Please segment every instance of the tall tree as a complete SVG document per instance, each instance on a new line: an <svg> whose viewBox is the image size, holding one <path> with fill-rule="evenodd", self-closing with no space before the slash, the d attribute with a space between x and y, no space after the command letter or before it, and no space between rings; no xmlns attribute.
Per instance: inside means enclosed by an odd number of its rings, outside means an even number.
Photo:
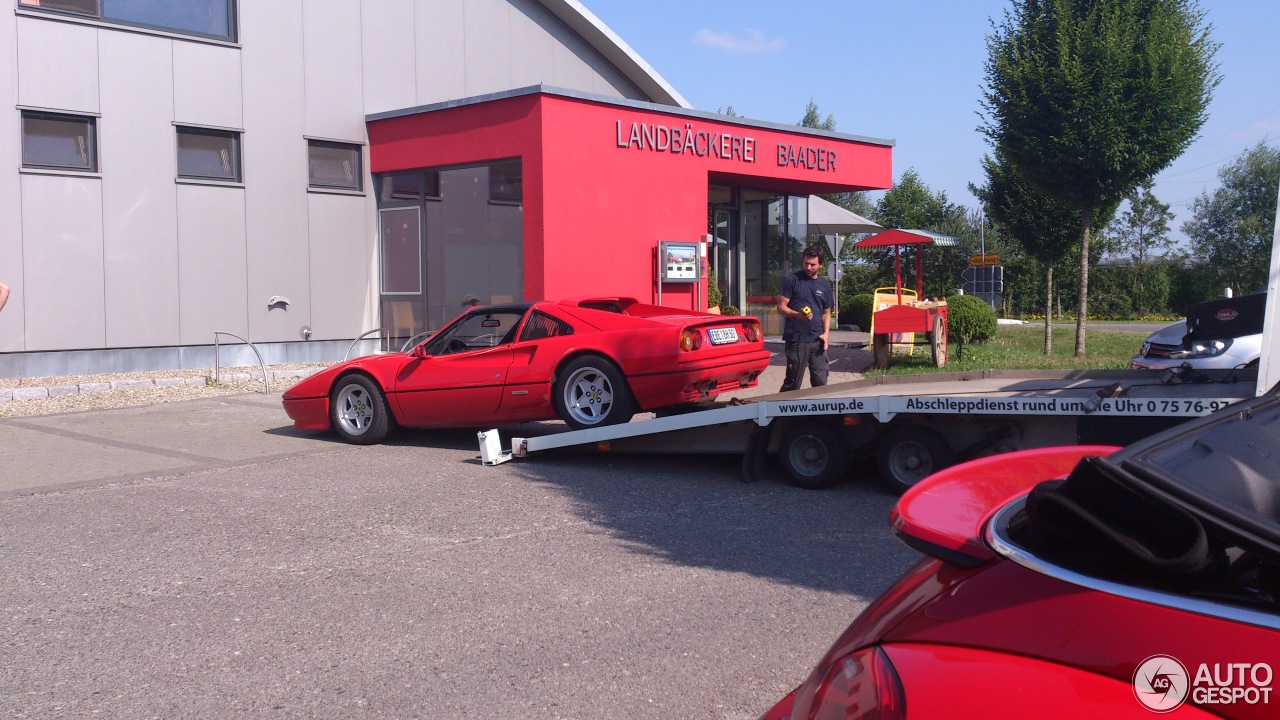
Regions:
<svg viewBox="0 0 1280 720"><path fill-rule="evenodd" d="M1156 305L1163 305L1163 300L1157 301L1147 287L1153 258L1164 255L1172 249L1174 244L1169 234L1169 224L1175 217L1168 204L1162 203L1154 196L1152 179L1143 180L1126 198L1127 208L1120 216L1110 223L1104 231L1111 243L1113 252L1130 260L1134 271L1134 291L1132 295L1139 305L1138 310L1143 311L1154 309Z"/></svg>
<svg viewBox="0 0 1280 720"><path fill-rule="evenodd" d="M1251 292L1266 286L1276 209L1276 200L1280 179L1280 150L1260 142L1256 146L1246 151L1219 171L1220 187L1211 194L1203 193L1192 202L1193 218L1183 224L1183 231L1189 236L1196 257L1217 271L1219 279L1238 292Z"/></svg>
<svg viewBox="0 0 1280 720"><path fill-rule="evenodd" d="M1004 159L998 148L996 157L984 156L982 163L987 183L981 187L971 186L971 191L979 198L992 221L1002 232L1015 238L1028 254L1037 260L1045 271L1044 352L1048 356L1052 350L1052 328L1054 285L1054 266L1068 256L1077 239L1075 227L1076 211L1046 196L1025 180L1014 167Z"/></svg>
<svg viewBox="0 0 1280 720"><path fill-rule="evenodd" d="M833 131L836 129L836 121L833 114L828 114L826 118L822 119L817 105L811 97L806 107L805 115L798 124L803 127Z"/></svg>
<svg viewBox="0 0 1280 720"><path fill-rule="evenodd" d="M1217 50L1196 0L1016 0L987 39L985 107L986 123L979 128L1034 188L1075 212L1079 239L1080 272L1075 355L1085 355L1090 234L1098 208L1114 207L1141 181L1155 175L1186 149L1204 123L1212 91L1220 79L1213 58Z"/></svg>

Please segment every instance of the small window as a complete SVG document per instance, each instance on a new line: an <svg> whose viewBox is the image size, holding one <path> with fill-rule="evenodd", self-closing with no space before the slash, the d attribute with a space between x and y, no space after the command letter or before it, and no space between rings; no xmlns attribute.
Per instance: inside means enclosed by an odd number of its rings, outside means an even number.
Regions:
<svg viewBox="0 0 1280 720"><path fill-rule="evenodd" d="M24 167L97 172L96 119L90 117L23 111L22 116L22 163Z"/></svg>
<svg viewBox="0 0 1280 720"><path fill-rule="evenodd" d="M19 6L26 9L73 14L108 22L229 41L236 40L236 8L234 0L184 0L177 2L170 0L19 0Z"/></svg>
<svg viewBox="0 0 1280 720"><path fill-rule="evenodd" d="M526 322L521 334L521 341L529 341L558 336L573 335L573 328L569 324L540 312L535 311Z"/></svg>
<svg viewBox="0 0 1280 720"><path fill-rule="evenodd" d="M362 149L360 145L314 140L308 140L309 185L313 188L334 189L356 191L362 191Z"/></svg>
<svg viewBox="0 0 1280 720"><path fill-rule="evenodd" d="M19 6L38 8L47 10L76 13L96 17L100 17L100 0L19 0Z"/></svg>
<svg viewBox="0 0 1280 720"><path fill-rule="evenodd" d="M518 205L522 203L523 196L521 163L517 161L489 166L490 203Z"/></svg>
<svg viewBox="0 0 1280 720"><path fill-rule="evenodd" d="M240 152L240 132L187 127L177 127L178 173L179 178L233 182L242 182Z"/></svg>

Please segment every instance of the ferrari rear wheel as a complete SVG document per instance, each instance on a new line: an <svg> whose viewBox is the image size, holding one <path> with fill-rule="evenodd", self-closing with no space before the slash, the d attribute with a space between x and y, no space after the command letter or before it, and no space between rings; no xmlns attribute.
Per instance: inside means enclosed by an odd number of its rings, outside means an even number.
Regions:
<svg viewBox="0 0 1280 720"><path fill-rule="evenodd" d="M390 414L385 396L373 380L364 375L354 374L340 378L331 394L330 411L332 427L348 443L366 445L382 442L394 427L394 419Z"/></svg>
<svg viewBox="0 0 1280 720"><path fill-rule="evenodd" d="M618 424L628 422L634 413L634 402L625 379L620 371L609 361L601 357L589 355L576 358L559 370L553 396L557 414L574 430Z"/></svg>

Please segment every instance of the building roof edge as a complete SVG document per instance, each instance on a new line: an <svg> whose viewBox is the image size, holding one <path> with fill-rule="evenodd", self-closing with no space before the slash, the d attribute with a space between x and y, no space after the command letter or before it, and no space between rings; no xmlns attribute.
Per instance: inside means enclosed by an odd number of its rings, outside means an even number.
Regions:
<svg viewBox="0 0 1280 720"><path fill-rule="evenodd" d="M688 109L692 108L689 102L630 46L601 20L577 0L537 0L542 6L581 37L622 73L654 102Z"/></svg>
<svg viewBox="0 0 1280 720"><path fill-rule="evenodd" d="M897 145L895 140L856 135L776 122L755 120L740 116L728 116L717 113L642 101L600 95L546 85L533 85L510 90L381 112L366 115L366 122L371 122L471 105L534 94L540 94L602 104L656 112L682 117L703 119L728 124L786 132L889 147Z"/></svg>

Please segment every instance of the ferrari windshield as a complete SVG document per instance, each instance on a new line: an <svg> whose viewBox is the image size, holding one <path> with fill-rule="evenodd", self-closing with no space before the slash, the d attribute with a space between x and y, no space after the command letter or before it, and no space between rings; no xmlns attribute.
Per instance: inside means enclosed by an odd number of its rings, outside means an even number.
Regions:
<svg viewBox="0 0 1280 720"><path fill-rule="evenodd" d="M499 308L472 311L428 340L425 349L426 355L444 355L491 347L512 342L525 311L520 309Z"/></svg>

